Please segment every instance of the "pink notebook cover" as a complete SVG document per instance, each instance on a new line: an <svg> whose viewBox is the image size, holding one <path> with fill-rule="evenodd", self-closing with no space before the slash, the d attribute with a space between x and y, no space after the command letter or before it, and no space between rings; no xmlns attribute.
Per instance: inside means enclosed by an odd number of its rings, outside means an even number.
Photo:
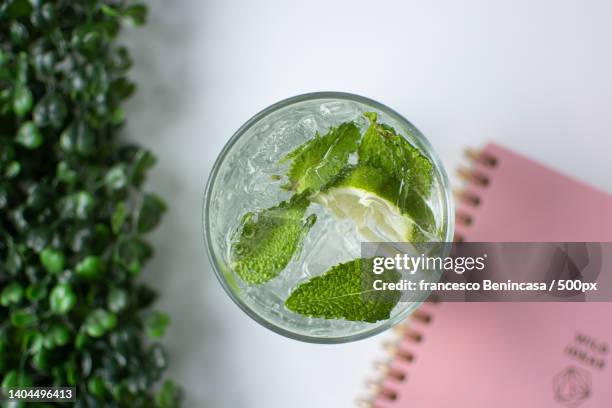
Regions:
<svg viewBox="0 0 612 408"><path fill-rule="evenodd" d="M612 242L612 196L566 176L495 144L488 144L481 154L482 159L473 161L471 172L476 178L463 188L466 195L479 198L478 206L467 200L460 200L457 207L457 216L456 235L463 236L469 241L532 242ZM469 224L460 222L465 219L472 220ZM487 181L480 184L479 179Z"/></svg>
<svg viewBox="0 0 612 408"><path fill-rule="evenodd" d="M373 404L375 408L496 407L563 407L612 408L612 303L425 303L404 328L406 332L393 347L395 351ZM489 144L474 160L469 182L457 210L457 238L469 241L515 241L519 242L552 241L612 241L612 197L547 168L495 144Z"/></svg>

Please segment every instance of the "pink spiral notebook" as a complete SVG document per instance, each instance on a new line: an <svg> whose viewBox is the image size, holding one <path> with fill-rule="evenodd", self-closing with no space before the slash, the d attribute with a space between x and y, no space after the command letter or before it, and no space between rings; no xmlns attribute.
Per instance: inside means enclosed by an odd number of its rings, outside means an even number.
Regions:
<svg viewBox="0 0 612 408"><path fill-rule="evenodd" d="M389 362L378 365L383 379L371 383L375 388L375 398L364 401L364 406L379 408L494 407L557 407L612 408L612 303L426 303L399 330L399 339L386 345L392 356ZM468 181L459 196L456 239L468 241L533 242L612 241L612 196L576 181L495 144L489 144L480 152L468 154L473 162L470 169L459 171Z"/></svg>

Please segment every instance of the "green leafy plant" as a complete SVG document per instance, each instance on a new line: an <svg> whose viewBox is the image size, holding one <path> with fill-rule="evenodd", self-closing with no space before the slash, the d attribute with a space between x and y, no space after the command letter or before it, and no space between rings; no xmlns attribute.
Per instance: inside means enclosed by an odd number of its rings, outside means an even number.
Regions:
<svg viewBox="0 0 612 408"><path fill-rule="evenodd" d="M125 76L132 63L127 49L117 43L117 36L123 24L142 25L146 18L146 7L121 0L0 0L0 377L3 387L26 386L75 386L77 391L77 407L178 407L181 391L169 380L158 386L166 365L166 352L155 340L164 334L170 318L163 313L149 310L157 294L137 278L154 251L143 235L155 229L166 207L160 198L141 189L147 172L155 162L153 154L141 147L121 141L118 135L124 121L123 101L135 91L135 85Z"/></svg>

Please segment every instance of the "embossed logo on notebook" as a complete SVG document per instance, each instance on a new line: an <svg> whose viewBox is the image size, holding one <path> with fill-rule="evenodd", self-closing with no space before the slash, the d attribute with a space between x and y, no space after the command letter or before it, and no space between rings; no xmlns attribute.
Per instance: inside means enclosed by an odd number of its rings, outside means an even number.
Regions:
<svg viewBox="0 0 612 408"><path fill-rule="evenodd" d="M569 366L555 376L553 380L553 386L555 399L562 404L568 407L576 407L589 398L591 394L591 374L585 370L573 366Z"/></svg>

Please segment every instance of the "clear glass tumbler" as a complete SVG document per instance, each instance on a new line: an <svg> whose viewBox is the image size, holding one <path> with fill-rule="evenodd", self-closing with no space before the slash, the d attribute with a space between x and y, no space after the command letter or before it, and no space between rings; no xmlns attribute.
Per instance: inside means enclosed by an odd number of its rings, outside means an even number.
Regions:
<svg viewBox="0 0 612 408"><path fill-rule="evenodd" d="M318 92L296 96L279 102L263 110L247 121L227 142L214 164L206 186L203 207L203 233L211 265L225 291L242 310L262 325L282 335L303 341L321 343L341 343L361 339L383 331L401 321L418 307L418 302L400 302L393 308L389 319L371 323L306 317L289 311L284 305L284 301L298 284L323 273L332 266L360 256L362 240L351 220L337 220L318 205L310 205L307 214L316 214L317 221L305 238L301 249L279 276L263 284L253 285L243 282L231 267L231 245L244 213L274 206L293 195L283 187L287 180L279 176L283 170L279 165L280 159L318 133L325 134L329 128L351 120L363 131L368 125L364 112L377 112L379 122L391 126L432 162L434 171L431 196L426 200L434 215L441 242L451 242L454 230L454 213L447 175L440 161L426 138L407 120L398 113L379 102L353 94L334 92Z"/></svg>

